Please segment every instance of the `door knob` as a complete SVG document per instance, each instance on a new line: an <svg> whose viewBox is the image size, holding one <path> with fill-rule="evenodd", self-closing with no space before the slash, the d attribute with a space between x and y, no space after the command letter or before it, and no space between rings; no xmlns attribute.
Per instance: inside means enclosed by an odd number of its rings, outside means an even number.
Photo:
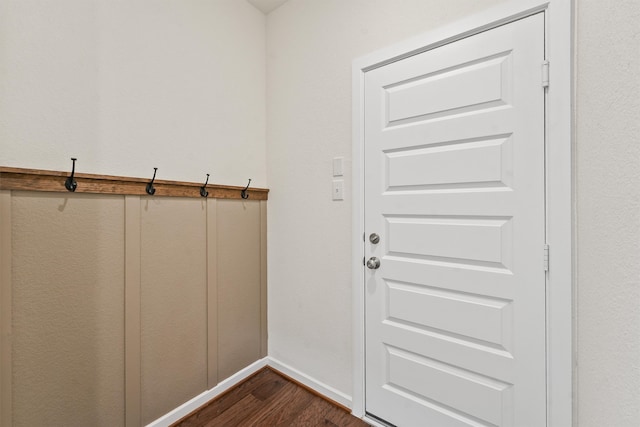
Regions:
<svg viewBox="0 0 640 427"><path fill-rule="evenodd" d="M379 259L375 257L371 257L367 262L366 264L369 269L378 269L380 266L380 261Z"/></svg>

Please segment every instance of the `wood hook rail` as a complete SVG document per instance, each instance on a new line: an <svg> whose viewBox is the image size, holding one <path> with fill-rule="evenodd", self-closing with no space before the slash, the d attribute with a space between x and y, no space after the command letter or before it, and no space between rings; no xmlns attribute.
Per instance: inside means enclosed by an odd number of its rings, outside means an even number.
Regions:
<svg viewBox="0 0 640 427"><path fill-rule="evenodd" d="M0 190L10 191L49 192L69 192L65 185L66 180L70 177L68 171L59 171L19 168L0 166ZM148 178L103 175L74 172L73 179L77 185L75 193L118 195L132 195L147 196L146 186L149 182ZM206 188L208 198L221 199L235 199L242 200L242 191L252 200L268 200L269 189L264 188L233 186L207 183ZM189 182L154 179L153 185L156 190L155 197L175 197L198 198L202 197L199 192L203 182Z"/></svg>

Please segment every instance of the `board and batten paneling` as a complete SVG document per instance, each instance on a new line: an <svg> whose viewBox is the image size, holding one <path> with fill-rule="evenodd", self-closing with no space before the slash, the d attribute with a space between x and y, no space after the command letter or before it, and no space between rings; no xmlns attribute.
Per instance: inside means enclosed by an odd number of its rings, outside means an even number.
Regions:
<svg viewBox="0 0 640 427"><path fill-rule="evenodd" d="M18 426L45 425L86 426L138 426L147 424L266 355L266 200L257 200L56 193L36 191L0 190L0 328L3 337L0 352L0 424Z"/></svg>
<svg viewBox="0 0 640 427"><path fill-rule="evenodd" d="M12 222L12 398L12 425L16 427L46 425L83 426L115 426L124 424L124 260L122 255L124 240L124 211L122 197L95 195L58 195L43 193L16 192L11 196Z"/></svg>
<svg viewBox="0 0 640 427"><path fill-rule="evenodd" d="M218 354L219 358L218 371L219 378L226 378L264 355L261 350L261 316L263 309L261 295L261 248L260 241L261 213L260 202L254 201L237 202L226 200L219 200L217 212L217 235L219 248L225 247L218 254L218 299L221 303L218 308Z"/></svg>
<svg viewBox="0 0 640 427"><path fill-rule="evenodd" d="M141 263L141 358L142 380L142 416L143 424L149 423L207 389L207 281L206 200L179 198L145 198L141 202Z"/></svg>

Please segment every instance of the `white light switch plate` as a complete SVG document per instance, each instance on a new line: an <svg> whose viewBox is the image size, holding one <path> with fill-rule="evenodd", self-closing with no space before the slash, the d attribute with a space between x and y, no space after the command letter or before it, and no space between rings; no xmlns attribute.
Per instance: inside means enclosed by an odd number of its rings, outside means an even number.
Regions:
<svg viewBox="0 0 640 427"><path fill-rule="evenodd" d="M332 199L335 200L344 200L344 181L342 180L333 180L333 192Z"/></svg>
<svg viewBox="0 0 640 427"><path fill-rule="evenodd" d="M343 176L344 170L343 171L344 165L344 158L342 157L336 157L334 158L333 159L333 175L334 177L339 176Z"/></svg>

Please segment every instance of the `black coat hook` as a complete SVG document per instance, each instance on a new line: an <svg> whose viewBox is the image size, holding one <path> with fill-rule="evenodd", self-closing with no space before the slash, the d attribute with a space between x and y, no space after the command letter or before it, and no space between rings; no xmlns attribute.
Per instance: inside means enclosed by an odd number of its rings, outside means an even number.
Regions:
<svg viewBox="0 0 640 427"><path fill-rule="evenodd" d="M77 159L78 158L71 158L72 162L72 168L71 175L66 179L65 184L66 189L70 192L75 192L77 187L77 183L74 179L75 169L75 163Z"/></svg>
<svg viewBox="0 0 640 427"><path fill-rule="evenodd" d="M242 199L248 199L249 197L249 195L247 191L251 182L251 179L249 179L249 181L246 187L241 191L241 195Z"/></svg>
<svg viewBox="0 0 640 427"><path fill-rule="evenodd" d="M203 186L201 187L200 188L200 195L205 198L208 197L208 191L206 190L206 186L208 182L209 176L209 174L205 175L207 176L206 180Z"/></svg>
<svg viewBox="0 0 640 427"><path fill-rule="evenodd" d="M155 179L156 173L158 168L156 167L154 167L154 173L152 179L146 186L146 193L150 195L154 195L155 191L156 191L154 187L153 188L153 183Z"/></svg>

